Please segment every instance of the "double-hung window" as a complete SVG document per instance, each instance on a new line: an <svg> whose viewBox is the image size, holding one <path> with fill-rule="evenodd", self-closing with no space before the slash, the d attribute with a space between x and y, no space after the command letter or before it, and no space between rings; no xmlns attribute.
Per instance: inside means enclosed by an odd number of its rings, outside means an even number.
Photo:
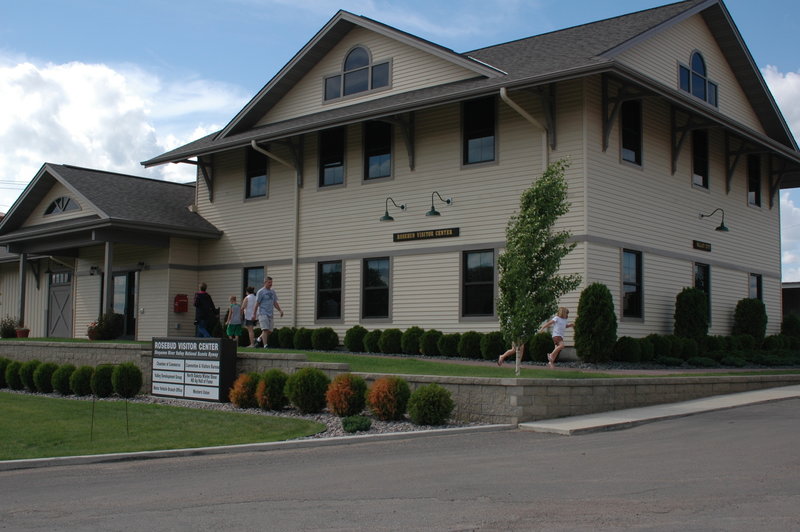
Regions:
<svg viewBox="0 0 800 532"><path fill-rule="evenodd" d="M364 180L378 179L391 176L392 166L392 129L391 125L385 122L371 121L364 124Z"/></svg>
<svg viewBox="0 0 800 532"><path fill-rule="evenodd" d="M344 141L345 129L342 127L330 129L321 131L319 135L319 187L338 185L344 183L344 161L345 143Z"/></svg>
<svg viewBox="0 0 800 532"><path fill-rule="evenodd" d="M341 319L342 315L342 261L328 261L318 263L317 272L317 309L316 313L317 319Z"/></svg>
<svg viewBox="0 0 800 532"><path fill-rule="evenodd" d="M623 250L622 263L623 310L623 317L638 318L643 318L642 264L642 253L639 251Z"/></svg>
<svg viewBox="0 0 800 532"><path fill-rule="evenodd" d="M462 277L462 317L469 317L492 316L494 312L494 284L495 280L494 263L494 250L480 250L463 252Z"/></svg>
<svg viewBox="0 0 800 532"><path fill-rule="evenodd" d="M463 123L463 161L464 165L486 162L495 160L496 102L494 97L488 97L464 102L462 109Z"/></svg>
<svg viewBox="0 0 800 532"><path fill-rule="evenodd" d="M265 155L249 147L247 150L245 198L265 197L267 195L268 183L268 160Z"/></svg>
<svg viewBox="0 0 800 532"><path fill-rule="evenodd" d="M638 165L642 165L642 105L640 100L630 100L622 103L620 115L621 125L621 156L623 160Z"/></svg>
<svg viewBox="0 0 800 532"><path fill-rule="evenodd" d="M748 204L752 206L761 206L761 161L759 155L748 155L748 162L747 166L748 172Z"/></svg>
<svg viewBox="0 0 800 532"><path fill-rule="evenodd" d="M367 319L389 318L390 263L389 257L382 257L380 258L374 258L364 259L363 264L362 299L362 318Z"/></svg>
<svg viewBox="0 0 800 532"><path fill-rule="evenodd" d="M695 186L707 189L709 188L709 159L708 130L694 130L692 133L692 170L693 174L692 179Z"/></svg>

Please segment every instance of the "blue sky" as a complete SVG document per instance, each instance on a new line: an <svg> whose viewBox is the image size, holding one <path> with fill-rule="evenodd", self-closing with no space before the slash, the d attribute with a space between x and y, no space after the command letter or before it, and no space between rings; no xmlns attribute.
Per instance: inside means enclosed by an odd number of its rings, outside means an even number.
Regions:
<svg viewBox="0 0 800 532"><path fill-rule="evenodd" d="M192 179L189 165L171 165L145 170L137 163L221 128L340 8L372 18L460 52L670 3L666 0L465 0L429 1L344 0L338 3L322 0L64 0L0 1L0 211L7 211L43 162L65 163L175 180ZM800 5L794 0L729 0L725 3L796 136L800 138L800 56L796 42L800 31ZM781 194L784 281L800 281L800 191Z"/></svg>

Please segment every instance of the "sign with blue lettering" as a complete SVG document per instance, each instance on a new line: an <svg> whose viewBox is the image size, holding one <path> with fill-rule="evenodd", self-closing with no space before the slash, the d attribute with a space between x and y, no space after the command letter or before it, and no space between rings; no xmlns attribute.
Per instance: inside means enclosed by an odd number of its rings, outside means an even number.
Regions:
<svg viewBox="0 0 800 532"><path fill-rule="evenodd" d="M234 381L236 368L236 346L234 340L215 338L152 338L152 395L221 402L228 402L228 392Z"/></svg>

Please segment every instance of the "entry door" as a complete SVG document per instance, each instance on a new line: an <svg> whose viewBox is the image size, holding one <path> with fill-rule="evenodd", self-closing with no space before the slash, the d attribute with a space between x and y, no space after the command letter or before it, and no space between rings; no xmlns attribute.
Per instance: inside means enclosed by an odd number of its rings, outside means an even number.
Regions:
<svg viewBox="0 0 800 532"><path fill-rule="evenodd" d="M114 274L113 281L113 312L124 316L124 321L123 338L135 339L136 312L136 303L135 299L136 289L136 272L128 272L124 273Z"/></svg>
<svg viewBox="0 0 800 532"><path fill-rule="evenodd" d="M47 337L70 338L73 336L72 327L73 316L72 293L72 272L55 272L50 274L50 279L48 315L48 324Z"/></svg>

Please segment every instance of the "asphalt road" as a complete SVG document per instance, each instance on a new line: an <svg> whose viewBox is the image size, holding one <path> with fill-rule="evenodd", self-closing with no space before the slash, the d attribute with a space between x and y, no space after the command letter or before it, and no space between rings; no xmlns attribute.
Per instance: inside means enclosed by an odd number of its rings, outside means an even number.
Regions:
<svg viewBox="0 0 800 532"><path fill-rule="evenodd" d="M0 530L371 530L652 530L711 531L800 530L800 400L795 399L708 413L644 425L625 430L567 437L518 431L507 431L419 437L390 441L370 441L315 448L273 450L254 453L143 460L0 472Z"/></svg>

